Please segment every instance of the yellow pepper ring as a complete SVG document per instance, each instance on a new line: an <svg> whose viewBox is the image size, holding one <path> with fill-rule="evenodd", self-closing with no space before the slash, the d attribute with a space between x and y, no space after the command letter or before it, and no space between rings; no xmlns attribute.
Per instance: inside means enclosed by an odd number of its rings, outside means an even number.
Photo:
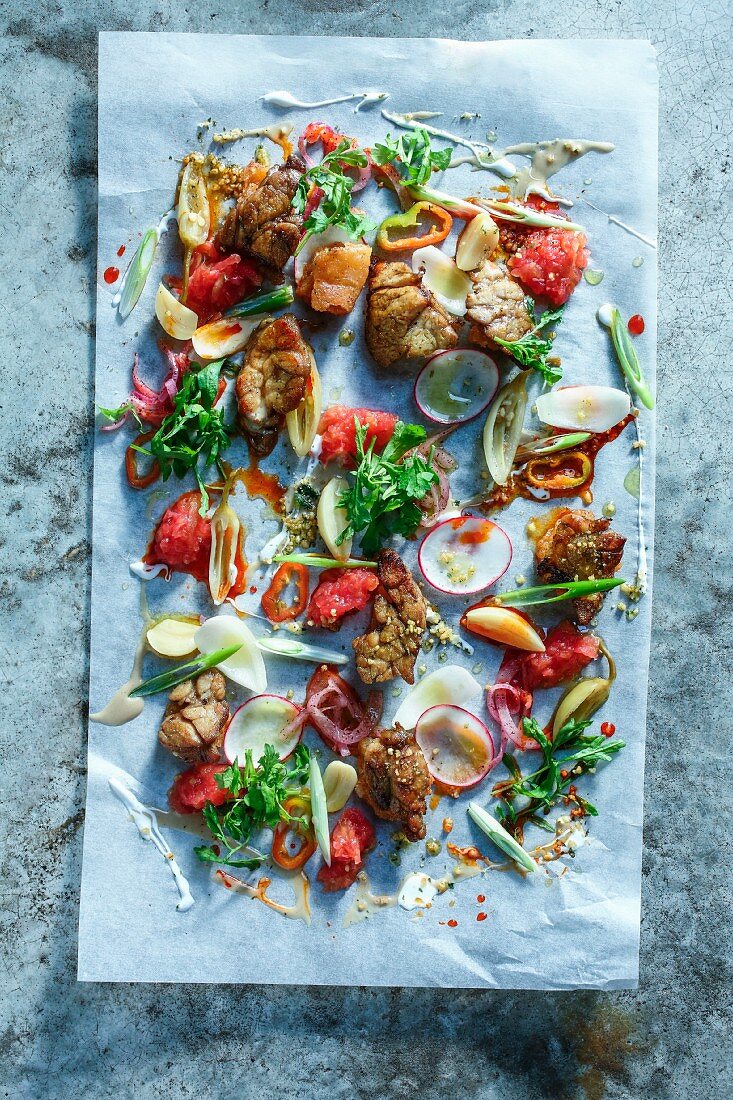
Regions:
<svg viewBox="0 0 733 1100"><path fill-rule="evenodd" d="M580 487L589 479L593 466L592 461L583 451L570 451L561 454L534 459L527 463L523 472L524 480L533 487L552 491L561 491Z"/></svg>

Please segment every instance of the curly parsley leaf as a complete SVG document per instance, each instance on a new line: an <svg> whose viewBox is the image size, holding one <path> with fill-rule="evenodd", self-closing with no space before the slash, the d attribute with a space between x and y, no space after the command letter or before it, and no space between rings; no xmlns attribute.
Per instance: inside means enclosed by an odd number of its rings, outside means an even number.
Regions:
<svg viewBox="0 0 733 1100"><path fill-rule="evenodd" d="M344 139L336 148L302 176L292 202L293 208L300 214L305 213L312 188L318 189L321 193L318 203L311 211L304 222L304 235L298 247L298 252L310 237L323 232L331 225L342 227L352 239L356 240L377 227L375 222L351 208L351 192L355 181L343 170L348 167L365 168L368 162L365 152L357 146L352 146L348 139Z"/></svg>
<svg viewBox="0 0 733 1100"><path fill-rule="evenodd" d="M543 312L532 328L517 341L507 341L496 337L495 342L514 358L517 363L525 369L533 369L538 371L548 385L552 385L562 378L562 369L559 363L550 361L549 357L552 352L554 333L544 336L539 335L549 324L559 324L562 319L564 306ZM531 319L535 320L533 299L527 298L525 302Z"/></svg>
<svg viewBox="0 0 733 1100"><path fill-rule="evenodd" d="M437 151L432 149L430 135L424 128L418 128L413 131L401 135L395 139L388 134L384 143L376 143L372 151L373 160L379 165L394 163L404 182L412 186L421 186L427 183L434 171L443 171L451 165L452 148Z"/></svg>

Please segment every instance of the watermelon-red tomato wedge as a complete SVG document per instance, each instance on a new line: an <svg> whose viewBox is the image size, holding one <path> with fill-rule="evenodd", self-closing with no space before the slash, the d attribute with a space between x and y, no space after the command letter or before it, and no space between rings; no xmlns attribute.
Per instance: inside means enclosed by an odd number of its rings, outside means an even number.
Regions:
<svg viewBox="0 0 733 1100"><path fill-rule="evenodd" d="M326 570L322 573L319 583L311 596L307 617L308 624L325 629L338 630L345 616L362 609L368 604L379 583L375 571L363 568L343 569L335 568Z"/></svg>
<svg viewBox="0 0 733 1100"><path fill-rule="evenodd" d="M355 417L366 432L364 444L365 450L374 439L376 452L380 453L391 438L398 419L396 415L378 410L334 405L324 411L319 424L319 433L322 438L320 459L323 464L333 461L353 468L356 452L356 432Z"/></svg>
<svg viewBox="0 0 733 1100"><path fill-rule="evenodd" d="M223 312L250 295L261 285L262 279L254 265L234 252L225 258L204 260L193 271L189 280L186 305L196 313L202 325L215 314Z"/></svg>
<svg viewBox="0 0 733 1100"><path fill-rule="evenodd" d="M530 230L512 227L511 235L518 247L507 263L508 270L533 296L547 299L555 307L566 302L578 284L589 259L586 236L583 232L554 228L537 228ZM537 196L531 196L526 204L556 217L564 217L563 212L557 204L548 202Z"/></svg>
<svg viewBox="0 0 733 1100"><path fill-rule="evenodd" d="M319 871L317 877L323 886L325 892L333 892L347 888L352 885L363 865L365 855L376 846L376 836L374 828L371 823L359 809L350 807L344 810L332 831L330 843L331 857L330 867L324 864Z"/></svg>
<svg viewBox="0 0 733 1100"><path fill-rule="evenodd" d="M199 763L176 776L168 795L169 803L173 811L182 814L191 814L203 811L207 801L218 807L234 797L231 792L218 786L216 776L226 770L227 764Z"/></svg>

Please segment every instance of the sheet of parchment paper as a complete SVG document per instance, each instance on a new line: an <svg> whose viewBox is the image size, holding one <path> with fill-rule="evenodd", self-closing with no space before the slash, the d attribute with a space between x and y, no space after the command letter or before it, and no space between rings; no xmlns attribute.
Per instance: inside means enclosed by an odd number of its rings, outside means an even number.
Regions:
<svg viewBox="0 0 733 1100"><path fill-rule="evenodd" d="M140 237L171 205L179 158L191 148L207 148L210 130L197 142L197 126L211 118L217 130L291 121L298 132L312 118L322 118L368 145L393 127L380 118L380 105L355 113L351 104L285 114L258 101L267 91L285 89L304 100L317 100L362 90L387 91L392 111L442 110L437 124L481 138L494 130L498 145L562 136L612 141L613 155L588 155L555 179L556 188L575 201L574 215L588 227L593 267L606 273L599 287L582 282L567 308L555 345L564 362L565 381L623 385L607 336L594 317L600 302L614 301L626 316L642 313L647 329L637 346L654 387L656 262L654 250L581 200L580 191L595 206L651 238L656 238L657 80L653 49L635 41L461 43L448 41L104 33L99 38L99 255L96 394L99 405L114 406L128 394L133 353L140 350L142 375L157 386L164 374L152 304L161 274L181 270L175 226L164 237L143 297L128 321L120 325L102 274L125 243L129 259ZM611 764L583 782L583 791L600 808L585 846L546 875L488 874L457 884L425 911L409 913L397 906L344 930L341 923L352 898L312 891L313 923L287 920L257 902L227 892L192 852L199 838L164 829L197 903L184 914L176 910L177 890L164 860L137 830L108 785L109 774L121 774L144 802L162 807L178 763L158 746L156 734L165 700L156 696L134 722L116 729L92 723L80 923L79 975L82 980L357 984L454 987L623 988L637 983L645 720L651 601L650 589L631 622L608 599L597 628L618 660L619 678L603 717L615 722L627 746ZM149 495L129 491L122 466L127 432L97 435L95 462L90 710L99 710L128 676L140 631L140 585L128 566L143 553L155 518L185 487L170 482L148 515ZM345 322L360 335L349 348L338 345L339 318L325 324L312 338L328 401L388 408L411 420L419 419L411 398L411 370L380 376L366 353L359 310ZM633 580L637 563L637 501L623 488L624 477L637 461L632 427L598 459L594 492L597 511L608 501L616 503L615 527L628 536L622 574ZM399 868L389 861L389 825L367 865L375 890L393 890L407 871L421 867L437 878L453 865L446 852L428 859L421 843L404 853ZM211 609L204 588L179 576L145 586L151 613ZM455 434L450 445L461 465L453 481L457 498L475 494L484 468L477 421ZM505 581L534 574L524 524L541 509L519 501L496 517L513 538L515 556ZM455 819L454 842L491 846L466 820L465 799L443 801L428 817L428 835L441 836L440 821L448 813ZM640 427L644 442L643 519L650 544L653 520L654 416L642 409ZM301 696L311 666L275 658L268 661L269 690ZM249 533L249 557L275 528L261 501L246 502L239 493L235 502ZM445 660L465 665L487 684L497 669L499 651L478 641L473 657L449 647ZM500 181L462 166L445 177L456 195L488 190ZM299 470L284 444L263 465L290 481ZM248 139L224 151L232 160L249 160L257 139ZM436 604L454 624L467 600ZM386 686L385 715L389 720L400 699ZM245 444L237 440L228 458L246 465ZM555 696L539 699L536 715L546 721ZM368 199L378 211L391 205L382 195ZM429 670L438 666L438 649L424 657ZM337 642L347 648L354 631L346 629ZM460 121L463 112L480 112L480 120ZM147 657L146 674L163 664ZM406 554L414 567L415 543Z"/></svg>

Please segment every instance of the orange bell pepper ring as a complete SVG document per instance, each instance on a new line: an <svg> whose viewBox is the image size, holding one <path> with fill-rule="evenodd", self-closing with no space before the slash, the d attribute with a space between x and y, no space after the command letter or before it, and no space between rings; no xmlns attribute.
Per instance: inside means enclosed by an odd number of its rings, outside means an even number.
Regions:
<svg viewBox="0 0 733 1100"><path fill-rule="evenodd" d="M452 228L452 217L448 212L433 203L426 201L418 201L407 211L389 217L381 223L377 236L377 245L384 251L392 252L407 251L438 244L446 239ZM390 237L390 231L409 229L414 226L416 230L414 236L402 236ZM417 232L423 218L433 225L424 233Z"/></svg>
<svg viewBox="0 0 733 1100"><path fill-rule="evenodd" d="M283 808L290 818L301 819L292 823L288 820L279 822L274 831L271 855L274 862L285 871L293 871L301 869L316 851L317 844L311 824L306 827L302 822L302 816L310 814L310 805L308 801L296 795L289 798L283 803ZM293 852L288 848L287 839L290 834L297 835L301 842L300 847Z"/></svg>

